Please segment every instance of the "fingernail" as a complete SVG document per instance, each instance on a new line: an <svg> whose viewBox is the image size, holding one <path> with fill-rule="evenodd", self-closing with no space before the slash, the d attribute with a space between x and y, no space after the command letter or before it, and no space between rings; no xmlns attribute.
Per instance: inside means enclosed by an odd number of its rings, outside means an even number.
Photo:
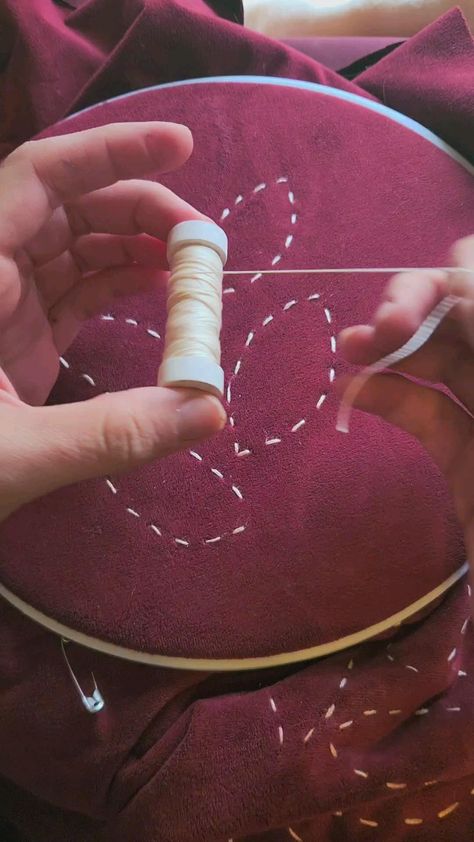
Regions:
<svg viewBox="0 0 474 842"><path fill-rule="evenodd" d="M211 436L223 429L227 420L223 406L217 398L206 395L206 396L193 398L187 401L177 410L178 416L178 434L181 439L190 441L203 439Z"/></svg>

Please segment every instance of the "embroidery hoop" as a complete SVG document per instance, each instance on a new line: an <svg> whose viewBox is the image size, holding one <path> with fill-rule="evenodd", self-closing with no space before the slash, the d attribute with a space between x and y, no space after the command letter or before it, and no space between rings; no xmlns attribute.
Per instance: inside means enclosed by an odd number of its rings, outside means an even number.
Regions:
<svg viewBox="0 0 474 842"><path fill-rule="evenodd" d="M239 671L260 669L299 663L323 657L358 645L400 625L426 608L450 590L468 571L469 566L466 561L450 576L429 592L399 611L384 619L361 630L329 642L295 651L253 658L206 658L165 656L141 651L114 644L81 632L55 620L20 598L0 582L0 596L29 618L54 633L87 648L120 658L144 664L181 670L210 671ZM293 88L317 93L354 104L385 117L415 133L439 149L474 176L474 167L457 152L432 132L411 119L381 104L352 93L331 88L320 84L288 79L252 76L229 76L187 80L159 85L125 94L90 107L78 113L84 114L104 104L129 98L147 92L194 85L225 84L229 85L248 84ZM71 119L79 115L75 114L65 119Z"/></svg>

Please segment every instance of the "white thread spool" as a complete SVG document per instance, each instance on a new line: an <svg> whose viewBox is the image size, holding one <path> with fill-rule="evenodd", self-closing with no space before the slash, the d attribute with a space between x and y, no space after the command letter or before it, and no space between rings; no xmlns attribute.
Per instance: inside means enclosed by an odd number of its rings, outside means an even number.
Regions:
<svg viewBox="0 0 474 842"><path fill-rule="evenodd" d="M167 304L168 313L163 360L158 373L158 386L195 388L222 397L224 390L224 374L220 364L220 335L222 315L222 288L223 268L227 259L228 237L220 227L210 222L194 220L180 223L173 228L168 238L167 253L170 270Z"/></svg>

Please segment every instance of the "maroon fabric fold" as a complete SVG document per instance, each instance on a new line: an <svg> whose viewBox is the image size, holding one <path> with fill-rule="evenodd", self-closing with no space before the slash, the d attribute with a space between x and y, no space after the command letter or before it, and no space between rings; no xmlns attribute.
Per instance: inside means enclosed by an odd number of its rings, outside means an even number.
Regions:
<svg viewBox="0 0 474 842"><path fill-rule="evenodd" d="M239 24L242 18L240 0L215 0L212 4L198 0L86 0L72 12L48 0L1 0L0 7L0 53L3 57L3 68L0 73L0 155L5 155L14 147L67 114L111 97L141 88L181 79L233 74L261 74L305 79L351 90L357 89L331 71L295 50L242 28Z"/></svg>
<svg viewBox="0 0 474 842"><path fill-rule="evenodd" d="M431 129L469 159L474 161L474 41L461 11L454 9L400 47L357 78L357 84L390 107L415 119Z"/></svg>
<svg viewBox="0 0 474 842"><path fill-rule="evenodd" d="M352 435L343 441L333 430L337 403L330 384L345 369L332 339L343 326L371 314L381 286L364 278L319 281L290 278L226 280L223 344L233 425L214 443L118 479L81 484L26 507L0 529L0 580L23 598L70 626L140 651L207 657L252 657L323 643L397 611L454 572L464 560L463 547L444 482L419 446L375 419L355 417ZM304 665L236 674L181 672L130 664L70 643L67 651L83 688L91 693L93 671L107 704L95 717L85 712L67 670L58 639L2 603L0 613L0 811L33 842L272 842L382 839L386 842L469 842L474 824L474 653L466 582L461 581L445 598L387 638ZM189 123L195 136L195 153L188 165L165 182L222 223L231 238L231 267L372 264L442 262L452 241L473 228L472 176L443 151L387 118L309 90L210 84L146 92L105 104L45 131L59 134L118 119L175 119ZM474 66L472 43L461 14L455 10L363 75L360 88L302 56L218 16L219 3L125 2L86 1L73 12L50 3L3 3L1 100L5 149L73 110L118 93L164 81L224 73L290 75L375 98L400 80L400 107L471 156L469 88ZM52 401L79 400L106 389L153 382L159 362L164 302L158 297L124 302L87 326L68 356Z"/></svg>

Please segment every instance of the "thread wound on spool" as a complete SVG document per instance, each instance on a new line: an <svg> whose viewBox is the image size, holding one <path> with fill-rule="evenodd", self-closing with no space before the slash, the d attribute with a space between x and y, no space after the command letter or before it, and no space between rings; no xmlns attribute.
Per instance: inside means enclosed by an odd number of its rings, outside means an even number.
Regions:
<svg viewBox="0 0 474 842"><path fill-rule="evenodd" d="M227 238L224 231L212 223L200 221L188 221L175 226L170 233L167 247L170 270L167 305L168 314L163 361L159 371L158 382L159 386L168 386L196 388L222 397L224 389L224 375L220 365L220 344L219 339L221 327L223 267L227 257Z"/></svg>

